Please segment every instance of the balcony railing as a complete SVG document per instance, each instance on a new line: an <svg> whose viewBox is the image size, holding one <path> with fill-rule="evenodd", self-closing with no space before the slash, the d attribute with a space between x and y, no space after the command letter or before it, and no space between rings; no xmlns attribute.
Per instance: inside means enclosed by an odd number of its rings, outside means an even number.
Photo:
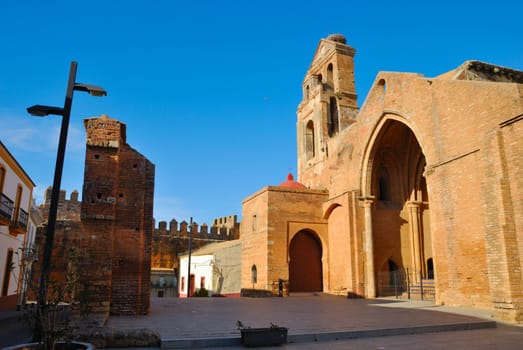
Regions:
<svg viewBox="0 0 523 350"><path fill-rule="evenodd" d="M27 230L28 218L28 213L24 210L21 208L17 208L18 210L17 220L14 221L13 224L14 225L22 229Z"/></svg>
<svg viewBox="0 0 523 350"><path fill-rule="evenodd" d="M27 231L28 221L29 216L27 212L21 208L17 207L14 207L14 201L12 200L3 193L0 193L0 224L5 225L9 225L11 234L15 235L19 234L23 234Z"/></svg>
<svg viewBox="0 0 523 350"><path fill-rule="evenodd" d="M5 220L11 221L13 214L14 201L13 201L8 197L4 194L2 193L0 196L0 218L7 219Z"/></svg>

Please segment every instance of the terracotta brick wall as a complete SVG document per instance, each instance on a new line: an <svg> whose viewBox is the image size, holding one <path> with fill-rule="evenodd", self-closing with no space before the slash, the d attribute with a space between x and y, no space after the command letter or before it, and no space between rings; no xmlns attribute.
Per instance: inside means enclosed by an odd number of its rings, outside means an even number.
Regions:
<svg viewBox="0 0 523 350"><path fill-rule="evenodd" d="M83 190L81 208L81 221L60 219L57 223L52 261L53 266L52 275L63 281L65 258L64 252L74 247L82 257L79 273L80 285L87 287L92 312L105 315L133 315L148 314L151 276L151 243L153 224L154 165L126 143L126 125L116 120L103 116L85 120L87 139ZM46 231L46 226L39 228L40 245L40 253L43 253L43 236ZM37 263L33 278L38 278L39 268Z"/></svg>
<svg viewBox="0 0 523 350"><path fill-rule="evenodd" d="M151 245L153 222L154 165L126 143L126 126L118 121L103 116L86 120L87 143L82 210L82 217L86 231L95 230L101 236L112 236L112 244L100 249L101 253L111 257L110 296L111 314L147 314L149 309L151 258Z"/></svg>
<svg viewBox="0 0 523 350"><path fill-rule="evenodd" d="M308 230L316 235L323 246L328 245L327 228L318 208L326 198L326 193L322 191L303 189L296 189L273 186L268 186L244 200L243 204L241 232L240 236L242 243L242 294L258 293L273 294L277 293L277 282L280 278L286 281L289 279L288 259L289 257L288 246L294 235L303 230ZM257 268L258 282L253 286L251 279L251 269L254 264ZM328 274L324 272L324 285L328 279ZM324 262L328 261L327 255L324 255Z"/></svg>
<svg viewBox="0 0 523 350"><path fill-rule="evenodd" d="M375 273L391 258L405 267L413 260L412 249L413 230L421 230L423 244L420 248L425 258L433 254L437 303L494 308L500 317L521 321L523 305L522 259L523 253L523 206L522 201L523 143L521 81L523 73L487 64L464 65L439 77L427 78L420 74L380 72L356 118L333 135L328 135L329 104L335 95L339 108L352 103L353 51L334 48L340 45L321 40L304 80L304 97L298 108L298 180L310 188L327 190L329 199L322 207L328 221L329 292L355 289L365 283L369 292L369 280L361 271L373 268ZM393 190L406 195L395 210L380 207L377 202L376 167L396 156L401 181L395 183ZM401 144L402 135L412 132L426 163L421 172L408 173L414 159L402 158L411 145L384 158L376 157L375 150L386 151ZM325 72L329 64L335 64L334 80L342 79L341 91L331 90ZM315 155L311 157L307 147L307 127L312 120L314 124ZM365 223L362 209L364 200L373 202L370 208L371 226ZM403 125L403 132L398 129L396 139L385 137L390 127ZM419 223L413 222L411 205L420 205ZM418 196L420 177L426 181L426 195ZM355 193L359 200L349 201L344 197L346 193ZM479 68L481 75L462 73ZM370 238L374 251L366 251ZM331 213L326 208L332 205L338 205Z"/></svg>

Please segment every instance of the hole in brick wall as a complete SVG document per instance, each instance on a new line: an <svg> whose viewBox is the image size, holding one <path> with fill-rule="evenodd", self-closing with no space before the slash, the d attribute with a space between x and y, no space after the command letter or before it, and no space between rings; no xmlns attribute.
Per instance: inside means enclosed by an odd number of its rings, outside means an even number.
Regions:
<svg viewBox="0 0 523 350"><path fill-rule="evenodd" d="M133 168L137 168L138 164L134 163L136 164L133 164Z"/></svg>
<svg viewBox="0 0 523 350"><path fill-rule="evenodd" d="M135 230L138 231L139 231L139 227L136 227Z"/></svg>
<svg viewBox="0 0 523 350"><path fill-rule="evenodd" d="M100 155L99 157L99 154L95 154L94 157L95 159L99 159Z"/></svg>
<svg viewBox="0 0 523 350"><path fill-rule="evenodd" d="M119 196L119 198L123 198L124 194L123 196L123 193L120 193Z"/></svg>
<svg viewBox="0 0 523 350"><path fill-rule="evenodd" d="M102 194L101 193L97 193L97 198L100 199L102 198Z"/></svg>

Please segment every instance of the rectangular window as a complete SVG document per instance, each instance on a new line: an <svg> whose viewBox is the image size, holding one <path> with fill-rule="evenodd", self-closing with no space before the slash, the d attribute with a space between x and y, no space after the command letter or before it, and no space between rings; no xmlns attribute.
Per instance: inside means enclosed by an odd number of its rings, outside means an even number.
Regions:
<svg viewBox="0 0 523 350"><path fill-rule="evenodd" d="M6 174L6 171L4 167L0 166L0 193L4 192L3 191Z"/></svg>

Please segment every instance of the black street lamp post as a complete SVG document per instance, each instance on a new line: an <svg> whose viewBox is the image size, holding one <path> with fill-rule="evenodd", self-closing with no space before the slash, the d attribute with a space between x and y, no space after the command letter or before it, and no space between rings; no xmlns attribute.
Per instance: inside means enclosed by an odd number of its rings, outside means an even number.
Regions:
<svg viewBox="0 0 523 350"><path fill-rule="evenodd" d="M42 117L49 115L61 115L62 119L53 184L49 211L46 237L45 241L43 258L41 266L41 270L40 283L38 295L38 307L40 311L46 307L47 293L51 267L50 259L52 254L59 199L59 197L66 145L68 129L74 91L84 91L94 96L107 96L106 90L98 86L76 83L77 62L71 62L68 84L63 108L50 106L38 105L32 106L26 109L31 115Z"/></svg>
<svg viewBox="0 0 523 350"><path fill-rule="evenodd" d="M188 258L188 270L187 289L187 298L191 298L191 264L192 244L192 234L193 236L192 227L193 220L191 216L190 220L189 231L189 240L188 251L189 249Z"/></svg>

